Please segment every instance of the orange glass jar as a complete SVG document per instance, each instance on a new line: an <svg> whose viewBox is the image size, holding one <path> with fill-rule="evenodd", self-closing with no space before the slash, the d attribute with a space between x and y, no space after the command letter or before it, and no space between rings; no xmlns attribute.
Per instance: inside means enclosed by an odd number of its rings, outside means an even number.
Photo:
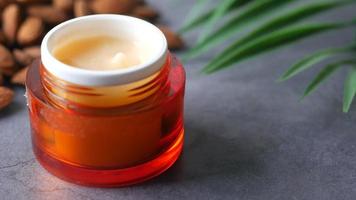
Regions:
<svg viewBox="0 0 356 200"><path fill-rule="evenodd" d="M94 15L68 21L49 32L44 39L41 49L41 62L34 63L28 72L26 84L32 136L33 148L38 161L51 173L63 179L80 184L105 187L129 185L143 181L158 175L167 169L176 161L182 149L184 132L183 113L185 78L184 70L180 62L166 50L166 41L161 41L162 34L150 24L134 18L117 15ZM63 33L73 33L70 29L85 31L88 23L92 26L100 24L101 30L107 28L112 29L112 25L121 26L127 26L135 31L145 26L146 31L152 30L160 43L157 52L149 62L128 70L99 72L80 69L65 65L54 58L51 54L51 48L56 45L56 39L64 40L67 36L60 38ZM68 70L64 73L56 70Z"/></svg>

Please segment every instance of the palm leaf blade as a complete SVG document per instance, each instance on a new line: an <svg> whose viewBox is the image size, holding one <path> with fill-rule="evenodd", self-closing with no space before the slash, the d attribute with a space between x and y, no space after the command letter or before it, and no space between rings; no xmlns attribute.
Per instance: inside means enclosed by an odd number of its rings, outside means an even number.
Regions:
<svg viewBox="0 0 356 200"><path fill-rule="evenodd" d="M347 24L341 23L334 23L328 24L314 24L298 25L286 28L267 34L247 43L236 49L230 52L223 58L214 63L210 63L202 70L207 73L211 73L224 68L231 66L232 64L240 62L240 61L259 54L269 51L273 49L296 41L304 38L321 32L343 27Z"/></svg>
<svg viewBox="0 0 356 200"><path fill-rule="evenodd" d="M197 27L201 25L206 23L209 18L213 15L213 10L211 10L209 11L204 13L198 17L191 21L190 21L184 25L183 26L178 32L180 33L184 33Z"/></svg>
<svg viewBox="0 0 356 200"><path fill-rule="evenodd" d="M348 48L333 48L325 50L319 51L308 56L307 56L291 66L278 80L279 81L283 81L287 80L296 75L318 63L324 60L329 57L344 51L348 51Z"/></svg>
<svg viewBox="0 0 356 200"><path fill-rule="evenodd" d="M211 15L213 11L210 11L203 14L199 16L196 16L196 13L199 13L205 5L205 3L208 1L206 0L197 0L197 1L191 9L191 10L184 23L180 31L181 32L188 31L188 30L203 22L206 18L203 17L206 15Z"/></svg>
<svg viewBox="0 0 356 200"><path fill-rule="evenodd" d="M347 64L348 61L340 61L342 62L338 62L331 64L327 65L326 67L321 70L318 74L311 82L307 87L305 90L302 98L306 97L307 96L311 93L316 90L318 86L328 78L342 66L345 64Z"/></svg>
<svg viewBox="0 0 356 200"><path fill-rule="evenodd" d="M215 63L217 60L221 59L231 51L248 42L254 39L263 35L274 31L309 17L317 14L324 11L343 5L347 3L354 2L352 1L331 1L327 2L322 2L312 3L308 5L297 8L285 14L278 16L264 24L252 32L233 43L217 56L211 60L211 63Z"/></svg>
<svg viewBox="0 0 356 200"><path fill-rule="evenodd" d="M344 89L343 110L344 113L348 112L350 108L354 98L356 94L356 65L354 65L351 69L351 70L347 78L346 79Z"/></svg>
<svg viewBox="0 0 356 200"><path fill-rule="evenodd" d="M209 19L211 19L212 16L214 12L214 9L212 9L200 15L192 18L188 18L182 27L179 31L179 33L184 33L189 31L202 25L207 23ZM229 12L249 2L251 0L234 0L234 2L232 6L227 10ZM197 8L193 8L190 12L192 13L196 13L198 9Z"/></svg>
<svg viewBox="0 0 356 200"><path fill-rule="evenodd" d="M201 35L199 40L201 40L197 42L203 41L211 31L213 27L213 26L232 6L236 1L237 0L226 0L219 4L219 5L215 10L215 11L207 23L207 24L204 30L202 35Z"/></svg>
<svg viewBox="0 0 356 200"><path fill-rule="evenodd" d="M245 6L241 8L241 14L236 16L231 19L219 29L206 36L204 40L201 41L187 52L184 56L184 60L198 56L207 51L216 45L224 41L241 30L243 25L250 23L256 22L258 18L264 16L282 6L288 3L295 1L296 0L261 0L257 1L253 1Z"/></svg>

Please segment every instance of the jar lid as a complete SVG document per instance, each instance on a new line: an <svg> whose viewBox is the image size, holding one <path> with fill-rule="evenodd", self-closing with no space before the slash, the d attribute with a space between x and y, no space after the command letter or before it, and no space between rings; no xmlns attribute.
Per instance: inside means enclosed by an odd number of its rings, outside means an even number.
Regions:
<svg viewBox="0 0 356 200"><path fill-rule="evenodd" d="M44 38L41 45L41 61L46 70L58 78L71 83L83 86L106 86L130 83L140 80L153 74L160 70L165 63L167 58L167 42L163 33L154 25L146 21L136 18L122 15L106 14L100 14L75 18L58 25L49 31ZM118 35L122 38L134 41L150 50L150 55L145 61L140 64L126 68L109 70L92 70L75 67L66 64L60 61L53 56L52 52L55 46L67 40L89 36L99 35L102 34Z"/></svg>

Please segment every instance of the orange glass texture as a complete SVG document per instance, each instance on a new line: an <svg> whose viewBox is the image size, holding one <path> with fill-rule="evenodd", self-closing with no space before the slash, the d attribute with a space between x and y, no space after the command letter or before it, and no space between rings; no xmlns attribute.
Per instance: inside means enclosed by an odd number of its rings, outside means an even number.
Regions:
<svg viewBox="0 0 356 200"><path fill-rule="evenodd" d="M30 117L33 147L36 156L40 163L50 172L63 179L80 184L105 187L129 185L143 181L158 175L170 167L179 156L182 149L184 132L183 121L183 107L185 80L185 75L183 67L173 56L169 56L166 64L161 71L143 80L122 86L114 86L102 88L84 88L63 83L50 76L38 62L29 69L26 83ZM95 98L112 102L106 106L98 106L87 102L95 102ZM121 99L114 93L115 89L122 94ZM76 101L70 101L75 96ZM120 103L115 105L115 100Z"/></svg>

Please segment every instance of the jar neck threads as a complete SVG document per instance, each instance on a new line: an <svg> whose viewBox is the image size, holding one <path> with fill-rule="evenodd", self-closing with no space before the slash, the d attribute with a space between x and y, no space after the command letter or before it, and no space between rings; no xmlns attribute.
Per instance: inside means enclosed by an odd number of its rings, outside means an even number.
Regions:
<svg viewBox="0 0 356 200"><path fill-rule="evenodd" d="M131 111L133 106L141 109L154 106L160 101L161 97L167 95L168 76L171 63L171 55L168 55L165 63L160 70L147 77L140 80L129 83L106 86L83 86L65 81L55 76L46 70L45 66L42 64L40 68L41 80L48 102L58 107L64 108L72 110L90 112L90 110L102 110L103 113L107 108L111 112L116 108L120 107L120 111L125 110L121 107L130 107Z"/></svg>

